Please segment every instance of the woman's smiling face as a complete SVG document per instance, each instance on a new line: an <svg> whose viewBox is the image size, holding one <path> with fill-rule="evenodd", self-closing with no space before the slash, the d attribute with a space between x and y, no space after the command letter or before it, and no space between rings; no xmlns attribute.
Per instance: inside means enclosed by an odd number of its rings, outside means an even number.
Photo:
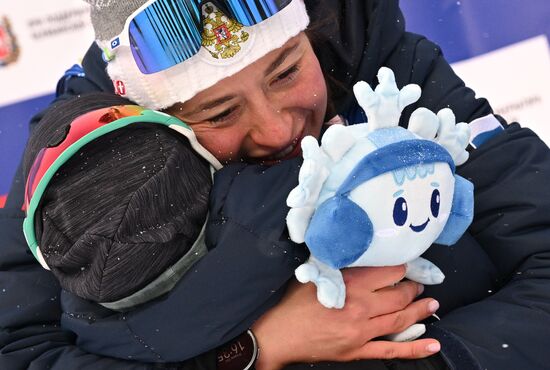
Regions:
<svg viewBox="0 0 550 370"><path fill-rule="evenodd" d="M300 155L300 140L307 135L319 137L327 106L327 91L325 81L317 58L306 35L302 33L287 42L284 46L271 52L237 73L204 90L183 104L177 104L167 110L168 113L176 116L192 127L200 143L223 163L241 161L271 164Z"/></svg>

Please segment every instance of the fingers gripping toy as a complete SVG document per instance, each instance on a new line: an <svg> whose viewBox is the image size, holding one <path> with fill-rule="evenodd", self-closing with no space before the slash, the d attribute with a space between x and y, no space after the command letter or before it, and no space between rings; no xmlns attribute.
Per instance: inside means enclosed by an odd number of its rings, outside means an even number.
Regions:
<svg viewBox="0 0 550 370"><path fill-rule="evenodd" d="M291 209L286 217L291 239L299 243L305 242L312 253L310 259L295 271L297 279L303 283L312 282L317 286L317 298L325 307L342 308L345 302L345 286L340 269L345 267L406 265L406 278L425 284L440 284L445 276L436 265L420 257L433 243L451 245L457 241L471 223L473 215L473 185L465 179L455 174L455 166L462 164L468 159L469 126L465 123L455 124L455 117L450 109L442 109L437 115L425 108L419 108L412 113L407 129L398 126L402 110L419 99L421 92L417 85L408 85L398 90L392 70L382 67L378 74L379 84L374 91L366 82L358 82L354 87L355 96L368 117L368 123L350 126L334 125L325 132L320 147L314 137L305 137L302 142L304 162L299 174L299 185L290 192L286 202ZM417 324L392 338L398 341L414 339L424 332L424 325Z"/></svg>

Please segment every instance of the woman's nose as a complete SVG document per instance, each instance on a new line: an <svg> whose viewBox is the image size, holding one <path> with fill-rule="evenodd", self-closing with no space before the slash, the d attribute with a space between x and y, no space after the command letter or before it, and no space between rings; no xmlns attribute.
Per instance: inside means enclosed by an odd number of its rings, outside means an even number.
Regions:
<svg viewBox="0 0 550 370"><path fill-rule="evenodd" d="M273 148L280 148L290 144L294 138L294 121L292 113L288 110L281 107L266 99L263 104L258 104L256 108L256 112L249 135L253 142L259 146Z"/></svg>

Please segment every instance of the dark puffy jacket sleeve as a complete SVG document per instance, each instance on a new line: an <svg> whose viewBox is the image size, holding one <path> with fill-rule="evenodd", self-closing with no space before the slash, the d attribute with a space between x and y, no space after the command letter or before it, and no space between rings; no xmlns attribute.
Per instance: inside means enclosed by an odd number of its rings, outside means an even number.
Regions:
<svg viewBox="0 0 550 370"><path fill-rule="evenodd" d="M545 144L530 130L512 125L502 133L472 152L470 160L459 169L459 173L475 184L475 216L470 231L489 256L497 270L500 289L491 296L481 301L458 309L446 315L429 330L427 334L446 342L460 343L467 348L467 352L443 353L455 365L476 363L480 369L542 369L548 367L548 334L550 330L550 198L549 194L550 174L550 152Z"/></svg>
<svg viewBox="0 0 550 370"><path fill-rule="evenodd" d="M63 298L63 327L78 334L77 343L80 347L91 352L122 358L130 357L142 361L181 361L214 348L230 340L248 329L257 318L280 300L288 279L293 276L295 268L307 258L305 248L292 243L287 236L285 218L287 209L284 205L286 196L297 183L300 160L296 159L269 168L261 166L239 164L227 166L216 174L210 200L210 214L206 232L206 241L210 251L184 275L171 292L156 300L125 313L114 313L68 295Z"/></svg>
<svg viewBox="0 0 550 370"><path fill-rule="evenodd" d="M61 328L59 322L61 314L60 307L60 286L50 272L43 269L36 261L26 246L22 230L23 211L12 208L0 209L0 233L2 240L0 247L0 369L12 370L25 369L35 370L50 369L54 370L81 369L146 370L160 368L167 368L187 370L204 370L217 368L215 354L211 352L183 363L163 366L107 357L88 353L75 345L75 335Z"/></svg>
<svg viewBox="0 0 550 370"><path fill-rule="evenodd" d="M550 152L547 146L530 130L515 124L509 126L502 118L498 117L505 130L471 152L469 161L456 169L459 174L473 182L475 200L474 219L469 231L488 256L496 270L497 288L487 299L453 310L429 328L427 336L441 340L443 357L456 369L542 369L547 367L550 324L550 191ZM423 90L421 100L413 107L408 109L408 115L418 106L425 106L435 111L448 107L452 108L458 121L468 122L493 113L486 99L475 99L475 94L456 76L436 45L422 37L406 33L404 42L416 43L415 53L407 56L413 61L410 77L401 76L402 82L419 84Z"/></svg>

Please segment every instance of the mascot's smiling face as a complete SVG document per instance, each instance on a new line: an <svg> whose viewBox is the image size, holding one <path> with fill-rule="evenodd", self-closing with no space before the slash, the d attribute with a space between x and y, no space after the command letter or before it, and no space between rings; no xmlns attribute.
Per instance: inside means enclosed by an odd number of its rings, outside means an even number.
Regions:
<svg viewBox="0 0 550 370"><path fill-rule="evenodd" d="M411 166L398 170L382 174L360 185L350 193L349 199L365 210L372 223L373 229L373 236L370 246L360 258L354 262L351 266L376 266L397 265L410 261L424 253L445 227L452 207L455 178L448 164L439 162L426 165Z"/></svg>

